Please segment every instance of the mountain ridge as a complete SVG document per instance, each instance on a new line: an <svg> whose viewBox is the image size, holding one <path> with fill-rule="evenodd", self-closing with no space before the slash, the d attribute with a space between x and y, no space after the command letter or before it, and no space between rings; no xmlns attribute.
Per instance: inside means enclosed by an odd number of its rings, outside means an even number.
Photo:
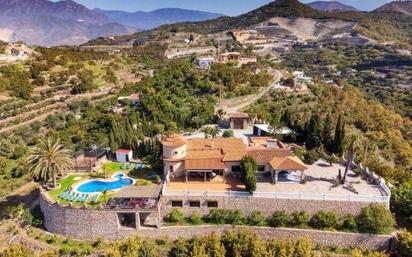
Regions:
<svg viewBox="0 0 412 257"><path fill-rule="evenodd" d="M391 13L400 13L408 15L412 15L412 1L410 0L406 1L395 1L382 5L384 6L379 7L372 12Z"/></svg>
<svg viewBox="0 0 412 257"><path fill-rule="evenodd" d="M140 11L134 12L130 12L115 10L104 10L96 8L95 11L103 14L110 18L113 21L125 25L135 27L142 30L152 29L161 25L174 23L179 22L189 21L193 22L200 21L217 18L225 15L223 14L207 12L195 10L191 10L179 8L162 8L158 9L148 12Z"/></svg>
<svg viewBox="0 0 412 257"><path fill-rule="evenodd" d="M355 7L348 5L342 3L338 1L317 1L306 4L314 9L321 11L333 12L350 11L359 11Z"/></svg>

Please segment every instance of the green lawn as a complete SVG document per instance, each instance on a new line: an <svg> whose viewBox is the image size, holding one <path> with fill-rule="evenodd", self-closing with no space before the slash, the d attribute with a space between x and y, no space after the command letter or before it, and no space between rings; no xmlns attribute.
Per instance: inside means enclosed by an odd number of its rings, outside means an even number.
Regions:
<svg viewBox="0 0 412 257"><path fill-rule="evenodd" d="M81 181L79 180L73 180L77 177L81 177L81 180L89 176L85 175L86 174L77 174L75 175L71 175L63 179L58 181L59 185L60 183L60 188L53 190L49 192L50 197L55 201L64 202L65 200L60 199L58 196L66 190L70 188L71 186L77 182Z"/></svg>

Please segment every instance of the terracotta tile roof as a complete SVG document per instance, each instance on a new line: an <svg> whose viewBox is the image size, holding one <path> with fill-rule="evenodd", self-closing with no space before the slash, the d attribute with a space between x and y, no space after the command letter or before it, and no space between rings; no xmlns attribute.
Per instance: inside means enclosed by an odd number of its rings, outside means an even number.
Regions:
<svg viewBox="0 0 412 257"><path fill-rule="evenodd" d="M223 159L224 155L222 151L222 149L209 149L205 148L207 149L192 149L187 151L185 159L187 160L196 159L214 159L218 158L219 159Z"/></svg>
<svg viewBox="0 0 412 257"><path fill-rule="evenodd" d="M161 144L163 145L175 147L181 146L187 143L187 141L183 136L175 134L173 134L169 136L162 139Z"/></svg>
<svg viewBox="0 0 412 257"><path fill-rule="evenodd" d="M185 170L222 170L226 167L225 166L221 159L217 158L212 158L208 159L193 159L185 160Z"/></svg>
<svg viewBox="0 0 412 257"><path fill-rule="evenodd" d="M275 157L270 163L273 169L277 169L294 170L306 170L307 168L306 166L298 157L294 156L290 156L288 157Z"/></svg>
<svg viewBox="0 0 412 257"><path fill-rule="evenodd" d="M264 162L268 163L272 161L275 157L279 157L284 158L289 156L293 156L293 153L288 149L269 148L253 147L248 147L247 150L247 154L252 157L257 161L260 162Z"/></svg>
<svg viewBox="0 0 412 257"><path fill-rule="evenodd" d="M262 146L267 147L269 139L275 142L278 148L286 148L284 144L280 141L272 137L249 137L249 141L251 145L252 146L256 147L258 146Z"/></svg>
<svg viewBox="0 0 412 257"><path fill-rule="evenodd" d="M242 138L212 138L210 139L193 139L188 141L187 146L188 151L192 150L207 149L222 149L224 156L222 161L240 161L246 154L246 147L243 142Z"/></svg>
<svg viewBox="0 0 412 257"><path fill-rule="evenodd" d="M133 94L131 95L130 95L129 99L132 100L140 100L140 95L138 94Z"/></svg>
<svg viewBox="0 0 412 257"><path fill-rule="evenodd" d="M133 150L122 149L118 149L116 152L116 153L127 154L131 152Z"/></svg>
<svg viewBox="0 0 412 257"><path fill-rule="evenodd" d="M238 113L228 113L227 115L229 119L238 118L249 118L248 114L240 112L236 112Z"/></svg>

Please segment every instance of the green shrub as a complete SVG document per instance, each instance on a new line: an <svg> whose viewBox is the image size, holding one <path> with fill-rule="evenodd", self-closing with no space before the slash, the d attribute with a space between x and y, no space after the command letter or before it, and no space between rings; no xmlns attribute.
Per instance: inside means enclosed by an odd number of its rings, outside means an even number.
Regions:
<svg viewBox="0 0 412 257"><path fill-rule="evenodd" d="M193 211L189 217L188 218L189 223L196 225L201 224L202 222L202 218L199 212L197 211Z"/></svg>
<svg viewBox="0 0 412 257"><path fill-rule="evenodd" d="M209 222L217 224L225 224L227 219L228 212L229 211L225 209L221 209L215 208L217 209L212 209L209 214L208 217Z"/></svg>
<svg viewBox="0 0 412 257"><path fill-rule="evenodd" d="M320 211L313 216L310 222L310 225L315 228L321 229L328 228L333 228L337 226L338 222L338 220L336 214L332 212L328 212Z"/></svg>
<svg viewBox="0 0 412 257"><path fill-rule="evenodd" d="M233 137L234 135L234 131L232 130L225 130L223 133L222 137L227 138Z"/></svg>
<svg viewBox="0 0 412 257"><path fill-rule="evenodd" d="M342 229L345 230L349 231L356 232L358 228L357 229L357 225L356 220L354 216L350 214L348 214L343 218L342 225Z"/></svg>
<svg viewBox="0 0 412 257"><path fill-rule="evenodd" d="M175 208L167 215L166 220L167 222L174 223L182 223L184 220L184 215L181 209L177 208Z"/></svg>
<svg viewBox="0 0 412 257"><path fill-rule="evenodd" d="M323 155L324 154L320 153L318 149L312 149L314 150L310 150L306 151L305 155L304 156L304 162L307 164L311 165L313 164L320 159Z"/></svg>
<svg viewBox="0 0 412 257"><path fill-rule="evenodd" d="M212 209L209 214L208 217L209 222L217 224L233 224L237 225L244 224L245 218L243 214L240 210L217 209Z"/></svg>
<svg viewBox="0 0 412 257"><path fill-rule="evenodd" d="M405 231L401 231L397 236L397 242L395 247L397 256L400 257L408 257L412 256L412 233Z"/></svg>
<svg viewBox="0 0 412 257"><path fill-rule="evenodd" d="M265 226L267 225L266 220L264 214L260 211L255 211L253 212L252 212L248 219L248 221L249 225L256 226Z"/></svg>
<svg viewBox="0 0 412 257"><path fill-rule="evenodd" d="M240 210L230 210L227 217L227 223L235 225L241 225L245 223L245 218L243 214Z"/></svg>
<svg viewBox="0 0 412 257"><path fill-rule="evenodd" d="M391 198L392 204L393 209L403 214L412 222L412 184L405 184L403 185L398 187L394 190Z"/></svg>
<svg viewBox="0 0 412 257"><path fill-rule="evenodd" d="M285 211L276 211L272 216L269 221L269 225L273 227L283 227L287 225L288 223L289 217Z"/></svg>
<svg viewBox="0 0 412 257"><path fill-rule="evenodd" d="M309 214L305 211L301 211L299 212L295 212L292 214L291 221L292 225L299 227L304 227L308 224L309 218Z"/></svg>
<svg viewBox="0 0 412 257"><path fill-rule="evenodd" d="M358 225L362 232L380 234L384 234L390 232L395 224L395 221L393 215L383 205L379 204L373 204L363 209L361 214L358 219Z"/></svg>

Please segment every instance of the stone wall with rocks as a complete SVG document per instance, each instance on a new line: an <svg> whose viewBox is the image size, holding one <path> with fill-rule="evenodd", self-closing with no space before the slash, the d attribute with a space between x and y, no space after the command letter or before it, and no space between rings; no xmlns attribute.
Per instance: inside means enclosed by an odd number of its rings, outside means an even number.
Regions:
<svg viewBox="0 0 412 257"><path fill-rule="evenodd" d="M173 239L180 237L190 238L197 235L205 235L213 232L222 233L227 230L246 228L257 234L263 238L268 240L273 239L291 238L296 239L307 236L316 244L331 246L337 246L345 248L358 247L373 250L386 250L390 248L392 236L386 236L352 233L335 232L286 228L241 227L243 226L221 225L189 226L173 226L157 228L151 228L137 229L120 227L117 216L119 211L96 209L76 208L69 206L62 206L56 203L51 202L44 193L40 193L40 206L44 215L44 224L47 231L65 236L71 237L84 240L95 240L101 237L110 240L123 239L134 235L139 234L143 237L153 238L166 237ZM233 201L231 208L235 208L240 207L236 204L241 204L238 199L232 199ZM258 206L253 208L262 208L265 202L263 198ZM219 201L227 201L230 199L215 199ZM251 207L258 202L248 203ZM308 203L309 206L315 203Z"/></svg>
<svg viewBox="0 0 412 257"><path fill-rule="evenodd" d="M340 218L348 214L352 214L356 216L360 214L362 209L370 205L370 202L338 201L307 200L293 199L275 199L267 198L223 196L219 197L172 196L162 196L161 199L162 205L161 214L164 218L173 208L173 202L177 202L182 201L183 206L182 209L186 215L190 215L195 210L199 211L202 215L207 215L212 208L207 206L212 202L217 202L218 208L233 209L237 209L242 211L247 216L254 211L262 211L267 217L272 215L276 211L283 210L290 214L296 211L306 211L311 215L312 215L321 210L335 212ZM200 202L200 208L190 207L190 202Z"/></svg>
<svg viewBox="0 0 412 257"><path fill-rule="evenodd" d="M212 233L216 233L220 234L226 231L233 230L246 229L258 235L263 239L267 240L280 239L299 239L303 237L309 237L314 244L318 244L326 246L348 248L362 248L368 250L384 251L391 248L393 237L389 235L375 235L355 233L338 232L285 228L252 227L225 225L204 225L202 226L181 226L163 227L158 229L137 231L139 234L145 238L158 238L164 236L166 236L171 239L176 239L180 237L191 238L194 236L206 235Z"/></svg>

